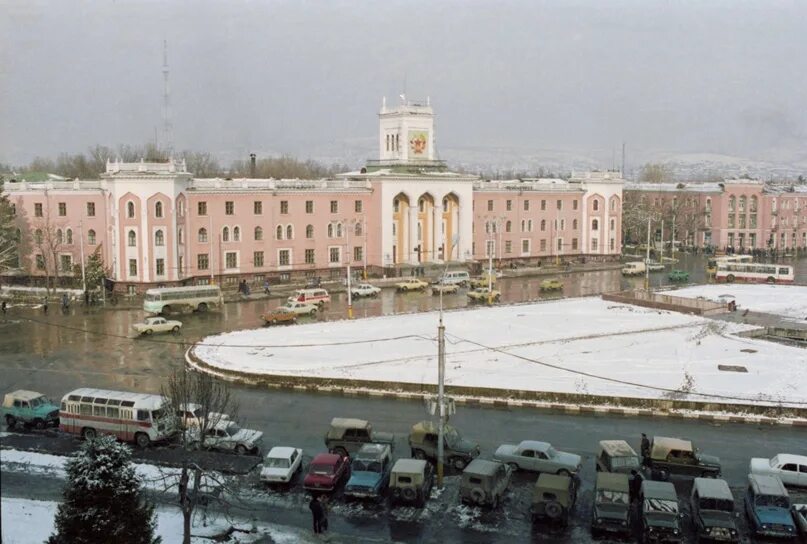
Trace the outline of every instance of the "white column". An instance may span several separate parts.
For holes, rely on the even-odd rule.
[[[409,211],[408,232],[408,236],[409,244],[407,250],[407,261],[411,264],[417,264],[417,254],[415,249],[418,244],[417,237],[418,211],[417,202],[414,206],[410,205]]]
[[[433,209],[432,232],[432,243],[431,247],[432,251],[431,261],[437,261],[439,257],[439,246],[444,244],[443,240],[444,236],[442,230],[442,203],[436,204]]]

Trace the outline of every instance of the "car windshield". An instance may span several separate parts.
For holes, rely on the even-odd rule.
[[[233,436],[239,432],[240,431],[240,427],[236,424],[235,423],[231,423],[226,427],[226,431],[228,435]]]
[[[644,509],[647,514],[660,514],[675,516],[678,512],[678,505],[677,501],[647,498],[644,502]]]
[[[546,451],[546,455],[550,458],[554,458],[557,456],[558,452],[553,448],[555,447],[549,446]]]
[[[613,468],[628,467],[636,467],[640,464],[637,456],[625,456],[623,457],[612,457],[610,463]]]
[[[31,405],[33,408],[50,403],[50,401],[47,397],[43,396],[41,396],[31,400]]]
[[[267,458],[266,463],[267,468],[289,468],[290,464],[288,459],[284,458]]]
[[[152,421],[157,421],[165,417],[166,413],[163,409],[158,409],[156,410],[152,410],[151,415],[152,413]]]
[[[148,301],[159,301],[160,299],[160,294],[146,294],[145,296],[145,300]]]
[[[366,472],[371,472],[380,473],[382,470],[382,466],[379,461],[371,460],[357,459],[353,462],[352,469],[353,471]]]
[[[788,497],[779,495],[763,495],[757,495],[754,502],[756,506],[769,507],[775,507],[789,509],[790,507],[790,502]]]
[[[313,464],[310,471],[312,474],[323,475],[329,475],[333,473],[334,467],[330,465],[322,464]]]
[[[613,490],[599,489],[597,492],[596,503],[601,504],[623,505],[627,506],[629,503],[629,498],[628,493]]]
[[[706,498],[702,497],[699,502],[700,509],[705,510],[732,512],[734,507],[734,502],[726,499]]]
[[[460,439],[459,433],[454,429],[445,429],[445,443],[451,447],[453,447],[459,443]]]

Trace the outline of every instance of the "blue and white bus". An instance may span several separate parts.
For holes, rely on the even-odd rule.
[[[157,314],[165,314],[173,312],[190,311],[204,312],[211,308],[221,305],[223,301],[221,290],[217,285],[200,285],[198,286],[155,288],[146,290],[143,307],[146,312]]]

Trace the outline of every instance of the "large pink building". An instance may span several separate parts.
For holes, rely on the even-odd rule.
[[[232,179],[195,179],[182,161],[125,163],[111,160],[99,181],[8,182],[4,188],[15,207],[22,240],[20,274],[38,276],[58,270],[59,275],[72,275],[74,264],[96,250],[100,252],[117,287],[134,292],[156,285],[217,282],[230,285],[245,279],[260,284],[265,279],[284,281],[295,275],[342,277],[348,264],[375,274],[398,275],[416,267],[448,263],[467,264],[493,257],[500,261],[532,262],[554,257],[607,259],[617,257],[621,250],[622,179],[615,173],[590,173],[567,180],[541,179],[490,181],[448,170],[436,157],[434,145],[434,116],[430,104],[404,101],[393,108],[383,104],[380,112],[379,157],[357,171],[322,180]]]

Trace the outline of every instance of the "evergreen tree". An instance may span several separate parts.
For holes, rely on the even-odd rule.
[[[141,491],[141,481],[130,461],[131,450],[111,436],[101,436],[96,439],[85,442],[78,454],[66,464],[68,482],[64,492],[64,502],[59,505],[55,521],[56,532],[48,539],[47,544],[94,544],[102,542],[111,542],[131,544],[158,544],[162,540],[154,535],[155,526],[154,505],[145,500]]]

